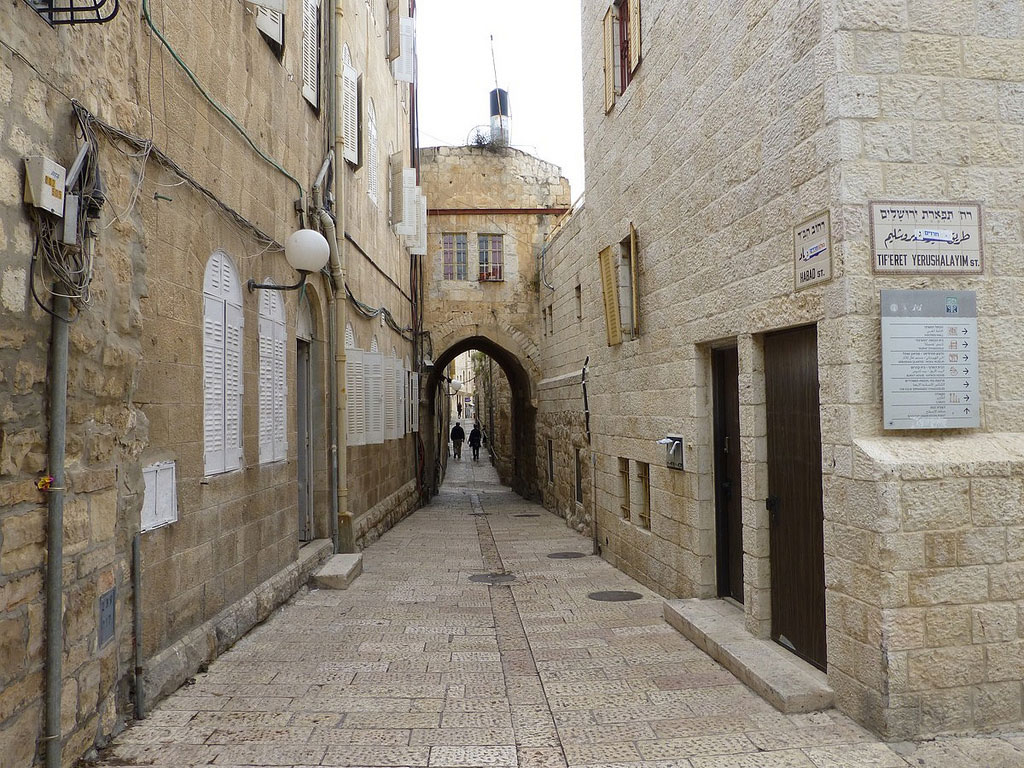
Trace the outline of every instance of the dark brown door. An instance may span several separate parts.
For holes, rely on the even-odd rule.
[[[819,389],[815,325],[766,335],[764,345],[766,389],[770,532],[772,636],[778,642],[821,669],[826,668],[825,604]]]
[[[717,539],[718,595],[743,602],[743,566],[740,445],[738,372],[738,353],[736,347],[713,350],[714,425],[715,489]]]

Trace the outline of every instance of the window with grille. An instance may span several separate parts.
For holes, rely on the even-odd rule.
[[[442,233],[442,252],[444,271],[444,279],[464,281],[468,279],[468,248],[467,235],[463,233]]]
[[[623,520],[628,521],[631,519],[631,502],[629,464],[629,458],[619,458],[619,473],[621,502],[620,506],[621,516]]]
[[[479,282],[503,281],[503,236],[499,234],[479,234],[478,239],[479,271]]]
[[[605,106],[606,113],[611,111],[616,101],[616,96],[623,94],[633,78],[641,60],[641,0],[616,0],[607,10],[603,22]]]
[[[639,487],[641,497],[639,501],[639,523],[642,528],[646,530],[651,530],[651,500],[650,477],[650,468],[648,463],[642,462],[637,462],[637,476]]]

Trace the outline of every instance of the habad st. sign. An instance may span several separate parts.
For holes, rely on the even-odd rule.
[[[794,228],[794,273],[795,289],[798,290],[829,281],[832,276],[832,253],[830,215],[827,210],[810,218]]]
[[[948,203],[920,202],[875,202],[870,203],[873,268],[874,273],[905,274],[979,274],[983,272],[982,226],[982,208],[978,202]]]

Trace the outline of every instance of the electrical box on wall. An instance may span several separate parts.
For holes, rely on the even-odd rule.
[[[665,446],[666,452],[666,467],[670,469],[684,470],[684,446],[683,437],[679,435],[669,435],[658,441],[658,444]]]
[[[40,208],[58,216],[63,216],[64,208],[64,198],[66,171],[64,167],[44,156],[31,156],[25,158],[26,175],[25,182],[25,202]]]

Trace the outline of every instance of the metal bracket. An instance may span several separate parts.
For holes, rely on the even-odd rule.
[[[25,0],[50,26],[65,25],[105,23],[111,21],[118,13],[120,9],[119,0]]]

